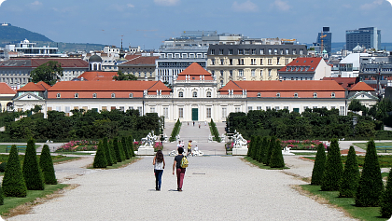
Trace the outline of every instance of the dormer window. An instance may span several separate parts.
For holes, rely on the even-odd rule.
[[[112,92],[111,97],[111,98],[115,98],[116,97],[114,92],[113,94]]]
[[[298,98],[298,93],[294,93],[294,97],[297,98]]]
[[[317,93],[313,93],[313,97],[316,98],[317,98]]]
[[[59,93],[57,93],[56,98],[61,98],[61,94]]]
[[[335,98],[335,93],[333,91],[331,94],[331,98]]]
[[[133,93],[130,93],[129,96],[129,98],[133,98]]]
[[[211,92],[207,92],[207,95],[206,96],[210,98],[211,96]]]
[[[178,97],[183,97],[183,92],[179,92]]]
[[[277,93],[276,96],[277,97],[279,98],[280,97],[280,93]]]
[[[257,97],[261,97],[261,93],[259,93],[261,92],[257,93]]]
[[[95,93],[93,93],[92,97],[95,98],[97,98],[97,94]]]
[[[78,98],[79,97],[78,93],[75,93],[74,96],[74,98]]]

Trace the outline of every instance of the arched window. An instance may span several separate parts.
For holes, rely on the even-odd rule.
[[[111,96],[111,98],[115,98],[115,93],[112,93]]]
[[[193,92],[193,97],[196,98],[197,96],[197,92],[195,92],[197,91]]]
[[[93,93],[93,98],[97,98],[97,94],[95,93]]]
[[[130,93],[129,96],[129,98],[133,98],[133,93]]]
[[[78,93],[75,93],[74,96],[76,98],[80,97],[79,96]]]
[[[207,92],[207,95],[206,96],[210,98],[211,96],[211,92]]]
[[[178,96],[181,97],[183,97],[183,92],[179,92]]]
[[[333,91],[331,94],[331,98],[335,98],[335,93]]]
[[[280,97],[280,93],[277,93],[276,96],[277,97],[279,98]]]
[[[294,97],[297,98],[298,98],[298,93],[294,93]]]
[[[61,98],[61,94],[59,93],[57,93],[56,98]]]

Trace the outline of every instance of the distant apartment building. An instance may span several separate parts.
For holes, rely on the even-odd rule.
[[[359,45],[368,49],[375,48],[373,49],[377,50],[381,49],[381,30],[379,30],[375,27],[368,27],[366,28],[361,28],[354,30],[346,30],[346,49],[350,51],[351,51],[358,45]]]
[[[235,34],[219,34],[215,31],[186,31],[179,37],[173,38],[165,40],[164,43],[159,50],[160,57],[156,61],[157,73],[156,80],[160,80],[172,84],[179,74],[191,64],[195,62],[206,69],[207,67],[207,53],[209,45],[218,44],[238,44],[243,35]]]
[[[284,67],[298,57],[307,55],[307,50],[306,45],[298,45],[291,43],[281,43],[281,41],[267,41],[263,40],[259,41],[254,41],[249,39],[241,42],[241,44],[225,45],[210,45],[207,56],[208,57],[207,66],[208,70],[217,80],[220,87],[226,85],[229,81],[258,80],[278,80],[278,70]]]
[[[5,49],[9,52],[15,52],[24,57],[44,57],[42,56],[51,57],[59,57],[63,55],[58,52],[58,48],[57,47],[43,46],[39,46],[41,47],[36,46],[36,43],[30,43],[30,41],[26,39],[22,41],[16,45],[6,45]]]
[[[331,76],[331,66],[326,63],[323,58],[319,57],[301,57],[294,60],[284,67],[278,71],[279,80],[320,80],[323,78]]]
[[[124,73],[126,75],[131,74],[135,76],[140,80],[153,81],[156,79],[156,59],[160,58],[157,56],[143,56],[139,55],[132,59],[118,65],[118,69]]]
[[[392,56],[386,53],[374,53],[367,56],[360,57],[360,64],[359,79],[364,82],[376,89],[377,93],[382,94],[384,93],[385,88],[388,84],[392,83]]]

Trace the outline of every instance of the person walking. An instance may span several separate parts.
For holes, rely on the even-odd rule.
[[[192,141],[193,140],[189,140],[187,150],[187,152],[188,150],[187,155],[191,154],[191,150],[192,144],[191,145]]]
[[[180,193],[182,191],[183,181],[185,175],[186,169],[187,168],[181,168],[181,162],[183,157],[186,157],[183,155],[184,151],[184,150],[181,146],[178,150],[178,155],[174,158],[173,167],[173,176],[176,170],[177,180],[177,189]]]
[[[160,150],[158,150],[155,157],[154,156],[153,162],[154,168],[154,172],[156,180],[156,190],[159,191],[160,191],[161,187],[161,182],[162,178],[163,170],[165,167],[165,163],[162,151]]]

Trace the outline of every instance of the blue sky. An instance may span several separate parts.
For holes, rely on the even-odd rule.
[[[197,30],[218,31],[218,33],[232,33],[259,38],[266,37],[295,38],[302,43],[311,43],[316,41],[317,33],[321,31],[323,26],[329,26],[333,35],[333,42],[345,42],[345,30],[374,26],[382,30],[382,42],[392,42],[392,5],[386,0],[245,0],[97,0],[90,1],[84,0],[5,0],[0,7],[0,22],[7,22],[26,29],[43,34],[55,41],[75,43],[95,43],[119,46],[122,37],[125,46],[131,45],[149,49],[158,48],[164,39],[181,35],[184,30]]]

